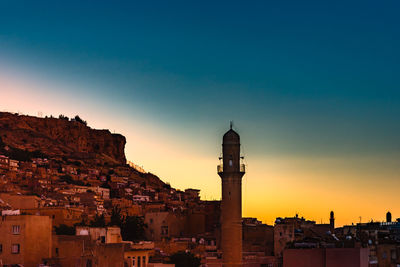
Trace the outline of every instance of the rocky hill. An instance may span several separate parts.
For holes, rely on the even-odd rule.
[[[113,134],[108,130],[98,130],[89,128],[84,121],[53,118],[44,118],[0,112],[0,149],[5,149],[20,155],[22,151],[32,155],[39,154],[54,158],[56,157],[81,160],[95,164],[125,165],[126,161],[124,150],[126,142],[125,137],[119,134]]]

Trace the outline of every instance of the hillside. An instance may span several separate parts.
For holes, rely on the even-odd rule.
[[[30,152],[39,152],[49,157],[60,157],[78,159],[82,159],[93,163],[102,164],[106,163],[111,164],[125,164],[126,162],[124,151],[126,141],[125,137],[119,134],[113,134],[108,130],[100,130],[92,129],[81,122],[64,119],[50,118],[43,118],[0,112],[0,137],[4,144],[10,147]]]
[[[29,161],[33,158],[46,158],[66,163],[69,162],[74,162],[86,167],[95,166],[113,168],[117,171],[119,169],[130,169],[128,177],[140,183],[144,182],[156,187],[163,187],[165,184],[156,176],[150,173],[141,173],[130,167],[126,163],[126,159],[124,151],[126,142],[126,138],[120,134],[113,134],[108,130],[99,130],[90,128],[82,121],[70,120],[64,117],[60,118],[40,118],[31,116],[14,114],[6,112],[0,112],[0,153],[14,159],[21,161]]]

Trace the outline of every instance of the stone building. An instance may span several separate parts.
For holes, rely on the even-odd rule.
[[[80,267],[107,267],[111,266],[116,267],[147,267],[149,261],[150,255],[154,253],[154,243],[145,241],[135,243],[128,241],[123,241],[119,235],[120,229],[116,227],[99,228],[93,227],[79,227],[76,229],[77,235],[53,235],[53,257],[45,260],[53,266],[67,267],[71,266]]]
[[[243,218],[243,252],[263,252],[267,256],[272,256],[274,252],[274,244],[273,239],[274,231],[274,227],[269,225],[264,224],[259,221],[255,218]]]
[[[295,217],[277,218],[275,222],[274,231],[274,255],[280,258],[283,256],[283,251],[291,244],[298,242],[303,242],[304,239],[314,239],[315,242],[307,242],[308,246],[316,247],[319,241],[322,240],[327,241],[333,238],[332,234],[334,230],[333,228],[334,222],[333,211],[330,214],[330,224],[316,224],[316,221],[307,220],[304,218],[299,218],[297,213]]]
[[[53,221],[53,226],[59,226],[62,224],[64,224],[71,227],[78,223],[82,222],[82,216],[84,212],[83,209],[79,208],[69,208],[60,206],[58,207],[46,207],[27,209],[22,209],[22,212],[29,214],[46,216],[50,217]]]
[[[76,235],[81,236],[90,236],[91,240],[95,241],[99,241],[99,242],[108,244],[109,243],[121,243],[122,241],[121,232],[119,227],[97,227],[81,226],[77,226],[75,227]]]
[[[283,267],[339,267],[368,267],[369,265],[368,261],[369,249],[367,248],[314,248],[312,249],[288,249],[284,251],[283,256]]]
[[[139,242],[141,243],[127,244],[125,245],[124,258],[125,266],[130,267],[148,267],[150,255],[154,252],[154,243],[152,242]]]
[[[43,259],[51,257],[52,241],[52,223],[50,218],[46,216],[28,215],[13,215],[9,216],[2,216],[0,223],[0,262],[5,265],[21,264],[26,267],[35,267],[42,262]]]
[[[185,227],[186,217],[181,214],[167,211],[162,211],[160,212],[150,212],[146,213],[144,221],[147,225],[145,233],[147,240],[160,241],[165,238],[178,237],[184,236],[184,231]]]
[[[14,209],[32,209],[40,207],[40,203],[41,199],[38,197],[34,195],[24,195],[8,193],[0,193],[0,199],[7,203]]]
[[[63,267],[73,266],[78,267],[85,267],[89,266],[96,267],[106,267],[111,266],[120,267],[124,267],[124,261],[125,243],[115,243],[105,244],[94,241],[90,239],[90,236],[80,236],[58,235],[53,235],[53,257],[45,260],[51,265]]]

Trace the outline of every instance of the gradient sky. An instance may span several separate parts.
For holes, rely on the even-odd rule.
[[[243,215],[255,217],[270,224],[279,216],[292,216],[296,213],[319,222],[328,222],[330,210],[334,210],[338,225],[361,221],[382,220],[389,209],[395,218],[400,217],[400,140],[400,1],[189,1],[64,1],[20,1],[0,0],[0,110],[36,115],[79,115],[95,128],[107,128],[127,136],[126,154],[128,159],[156,174],[176,188],[200,188],[202,199],[220,199],[220,179],[216,172],[223,134],[232,120],[242,139],[242,147],[248,171],[243,180]]]

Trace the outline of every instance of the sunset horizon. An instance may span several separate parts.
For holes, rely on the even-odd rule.
[[[271,207],[260,209],[258,205],[259,199],[265,197],[263,188],[260,188],[256,185],[249,193],[247,174],[243,179],[243,217],[254,217],[272,226],[277,218],[292,217],[297,216],[320,223],[329,223],[329,212],[334,211],[336,215],[336,226],[340,227],[346,225],[351,225],[359,223],[378,222],[385,222],[386,218],[386,213],[390,212],[396,216],[395,208],[376,207],[376,210],[372,211],[370,206],[367,206],[365,211],[359,212],[360,207],[356,206],[359,213],[357,214],[347,208],[352,204],[346,200],[346,196],[341,196],[338,194],[336,199],[330,199],[334,204],[327,205],[319,203],[314,203],[312,199],[305,200],[307,205],[299,204],[296,195],[291,195],[283,188],[278,191],[271,192],[276,199],[271,198],[264,203],[270,203]],[[319,169],[331,163],[341,164],[343,169],[347,169],[350,163],[344,164],[338,157],[325,158],[323,159],[316,157],[305,159],[300,159],[295,157],[282,159],[279,157],[271,157],[261,161],[254,160],[254,163],[264,168],[266,168],[260,165],[268,164],[278,169],[274,171],[271,167],[270,172],[278,176],[270,181],[276,186],[285,187],[288,181],[294,182],[293,187],[305,188],[314,193],[308,193],[308,197],[317,196],[322,198],[330,196],[334,196],[333,192],[329,192],[332,188],[324,188],[324,184],[318,184],[318,188],[310,189],[306,187],[299,182],[295,183],[295,178],[302,179],[309,179],[315,182],[312,178],[318,179],[319,175],[324,176],[324,171]],[[216,173],[211,177],[215,179],[216,186],[215,191],[215,195],[207,195],[210,191],[201,183],[195,187],[196,181],[188,181],[179,187],[173,178],[166,178],[162,175],[163,169],[156,166],[152,168],[142,164],[139,156],[137,160],[132,160],[127,152],[127,161],[131,162],[147,171],[159,176],[162,181],[169,184],[173,187],[180,190],[191,189],[200,189],[201,200],[221,200],[220,191],[220,179],[217,174],[218,158],[220,154],[216,154],[215,157],[203,158],[201,163],[204,167],[207,163],[207,171]],[[307,167],[314,169],[314,173],[311,172],[291,177],[288,173],[286,177],[287,168],[299,168],[299,164],[306,164],[308,159],[314,162]],[[51,117],[58,118],[59,115],[63,115],[73,118],[78,115],[84,119],[87,118],[79,114],[60,112],[60,114],[48,114],[38,111],[39,114],[24,114],[20,109],[11,113],[42,118],[47,117]],[[243,152],[247,172],[253,173],[252,166],[248,158],[252,156]],[[199,160],[192,158],[181,160],[174,159],[176,166],[182,166],[193,160]],[[117,133],[126,136],[123,132],[105,127],[96,128],[91,126],[93,124],[88,120],[88,126],[97,129],[105,129],[109,130],[113,133]],[[370,162],[375,160],[367,157],[360,160],[362,162]],[[340,192],[351,193],[352,189],[346,188],[342,188]],[[284,203],[278,197],[283,196],[289,197],[288,201]],[[226,129],[221,129],[220,135],[229,128],[229,121],[225,123]],[[367,201],[368,197],[357,196],[359,201]],[[280,204],[287,206],[279,207],[272,204],[279,200]],[[350,220],[342,218],[347,214],[351,214]],[[343,199],[343,206],[338,205],[338,199]],[[394,159],[389,165],[397,165]],[[239,133],[245,137],[246,132],[241,131]],[[246,144],[241,144],[242,148],[246,149]],[[156,172],[157,169],[161,169],[161,173]],[[131,141],[127,138],[127,145]],[[158,160],[172,160],[166,158]],[[3,112],[10,112],[5,110],[0,110]],[[352,194],[351,198],[357,197]],[[370,199],[375,202],[377,199]],[[146,144],[151,142],[146,140]],[[304,176],[309,174],[311,177]],[[236,129],[236,123],[233,128]],[[217,142],[222,140],[214,140]],[[356,159],[352,159],[357,163]],[[279,181],[274,180],[279,178]],[[254,196],[249,197],[250,194]]]

